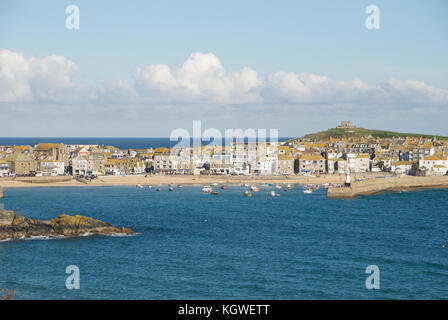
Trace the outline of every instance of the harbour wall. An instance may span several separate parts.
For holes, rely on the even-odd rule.
[[[423,177],[403,176],[396,176],[398,177],[379,178],[353,182],[350,187],[331,187],[327,189],[327,198],[351,198],[360,195],[366,195],[373,194],[385,191],[401,191],[422,189],[429,188],[448,188],[448,176]]]

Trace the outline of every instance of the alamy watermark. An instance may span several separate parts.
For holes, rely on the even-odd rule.
[[[368,290],[375,289],[377,290],[380,289],[380,270],[378,266],[376,265],[370,265],[366,267],[365,273],[370,275],[366,278],[365,285]]]
[[[80,288],[80,270],[78,266],[74,265],[70,265],[66,267],[66,269],[65,273],[70,275],[66,278],[65,286],[66,285],[67,290],[79,290]]]
[[[378,6],[374,5],[370,5],[366,7],[365,12],[368,15],[365,21],[365,27],[369,30],[379,30],[380,28],[380,10]]]
[[[80,11],[78,6],[76,5],[69,5],[68,7],[67,5],[65,12],[67,16],[65,21],[65,25],[68,30],[79,30],[80,28]]]

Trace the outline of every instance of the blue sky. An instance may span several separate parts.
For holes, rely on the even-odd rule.
[[[0,125],[0,136],[168,136],[171,130],[180,127],[190,129],[192,120],[202,120],[205,127],[228,128],[279,128],[281,136],[293,136],[334,127],[339,120],[352,120],[361,127],[448,134],[446,123],[448,112],[448,22],[446,18],[448,3],[442,0],[416,1],[192,1],[7,1],[0,2],[0,50],[9,50],[0,59],[0,111],[16,120]],[[75,3],[80,9],[80,30],[68,30],[65,26],[65,7]],[[375,4],[380,8],[380,30],[365,29],[366,5]],[[16,87],[24,88],[24,94],[11,96]],[[64,58],[49,61],[44,58],[53,55]],[[23,74],[12,79],[6,72],[7,67],[10,73]],[[16,69],[10,67],[13,61],[19,61]],[[23,60],[16,60],[18,54],[23,54]]]

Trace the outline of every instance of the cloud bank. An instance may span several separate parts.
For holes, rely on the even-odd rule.
[[[280,71],[270,74],[263,80],[253,68],[246,67],[240,70],[227,72],[217,57],[211,53],[193,53],[178,67],[173,69],[163,64],[153,64],[137,68],[134,72],[132,81],[121,80],[115,81],[107,80],[95,87],[86,87],[74,80],[78,68],[75,63],[62,56],[52,55],[40,59],[33,57],[27,58],[21,53],[17,53],[7,50],[0,50],[0,102],[11,103],[64,103],[83,102],[92,103],[103,102],[161,104],[194,104],[198,103],[236,105],[304,105],[311,106],[343,104],[360,105],[421,106],[435,107],[448,106],[448,90],[427,85],[422,81],[389,79],[385,84],[371,85],[359,79],[348,81],[335,81],[323,75]]]

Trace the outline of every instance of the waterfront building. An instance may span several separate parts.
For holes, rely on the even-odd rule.
[[[28,174],[31,172],[36,172],[37,170],[37,161],[29,156],[23,153],[22,153],[17,152],[7,157],[5,160],[9,165],[10,171],[16,175],[23,175]]]
[[[325,173],[325,159],[319,154],[302,154],[299,159],[299,172],[304,173],[308,172],[315,173]]]

